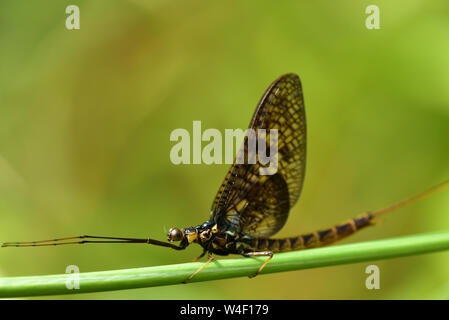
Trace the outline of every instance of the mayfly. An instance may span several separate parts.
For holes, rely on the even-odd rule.
[[[265,92],[257,106],[249,127],[254,130],[263,129],[267,132],[272,129],[277,130],[278,167],[276,173],[269,175],[262,175],[259,169],[264,167],[260,162],[250,163],[239,163],[235,161],[227,173],[213,203],[209,220],[198,226],[186,228],[171,228],[168,233],[168,243],[148,238],[128,238],[93,236],[81,236],[29,242],[11,242],[3,243],[2,247],[52,246],[57,245],[95,243],[140,243],[167,247],[177,250],[182,250],[192,243],[200,244],[204,251],[195,261],[207,254],[210,259],[185,281],[191,279],[214,259],[212,254],[222,255],[237,254],[247,257],[266,256],[266,260],[253,276],[257,275],[271,259],[274,253],[318,247],[328,245],[346,237],[365,227],[373,225],[376,217],[392,211],[448,186],[449,180],[443,183],[414,196],[377,211],[363,213],[358,216],[326,229],[291,237],[275,239],[271,237],[283,227],[287,220],[290,209],[294,206],[300,196],[305,175],[306,155],[306,121],[302,87],[299,77],[294,74],[286,74],[273,82]],[[251,157],[247,135],[239,151],[246,158]],[[265,145],[270,146],[270,134],[265,134]]]

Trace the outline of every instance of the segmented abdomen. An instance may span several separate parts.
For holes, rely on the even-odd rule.
[[[263,251],[282,252],[324,246],[337,241],[346,237],[365,227],[373,224],[374,216],[370,213],[363,213],[355,218],[348,220],[333,227],[315,232],[292,237],[279,239],[257,238],[253,239],[250,244],[252,251]]]

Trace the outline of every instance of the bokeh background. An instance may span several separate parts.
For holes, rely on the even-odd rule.
[[[303,82],[308,126],[308,151],[306,180],[301,199],[291,211],[288,222],[279,235],[285,236],[329,226],[367,210],[377,209],[435,185],[449,177],[449,9],[448,1],[282,1],[171,1],[153,0],[87,1],[13,0],[0,3],[0,241],[34,240],[83,234],[157,238],[163,240],[169,227],[198,225],[208,218],[210,206],[229,165],[174,165],[169,161],[171,131],[178,128],[192,129],[192,120],[201,120],[204,128],[246,128],[261,94],[275,78],[290,71],[299,74]],[[56,297],[66,299],[354,299],[449,298],[449,252],[375,262],[381,269],[381,290],[365,289],[365,263],[228,280],[163,287]],[[0,276],[19,276],[63,273],[67,265],[76,264],[85,272],[188,262],[202,251],[195,245],[182,252],[142,245],[87,245],[82,247],[16,248],[0,249]],[[344,240],[348,243],[449,229],[449,196],[446,191],[383,218],[383,224]],[[65,8],[74,3],[81,9],[81,30],[69,31],[65,28]],[[367,30],[365,8],[371,4],[379,5],[381,30]]]

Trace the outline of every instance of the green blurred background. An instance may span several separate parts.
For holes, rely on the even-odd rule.
[[[449,3],[445,1],[282,1],[147,1],[27,1],[9,0],[0,3],[0,241],[23,241],[84,234],[154,238],[164,240],[170,226],[186,227],[204,222],[209,216],[210,205],[229,165],[174,165],[169,161],[171,131],[177,128],[192,130],[192,120],[201,120],[204,128],[246,128],[259,98],[270,83],[283,73],[294,72],[301,76],[305,97],[308,128],[308,153],[305,185],[300,201],[292,210],[280,237],[327,227],[364,211],[381,208],[449,178]],[[173,286],[57,297],[67,299],[93,298],[122,299],[332,299],[449,298],[449,252],[375,262],[381,269],[381,290],[365,289],[365,263],[220,281]],[[0,277],[64,273],[67,265],[77,264],[83,272],[172,264],[190,261],[202,251],[195,245],[182,252],[141,245],[87,245],[82,247],[16,248],[0,249]],[[383,218],[383,224],[349,238],[345,243],[449,229],[449,195],[446,191]],[[68,31],[65,27],[65,7],[71,3],[81,7],[81,30]],[[367,30],[365,8],[371,4],[379,5],[381,30]]]

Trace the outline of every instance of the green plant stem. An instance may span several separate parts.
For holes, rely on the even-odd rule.
[[[0,297],[18,297],[68,294],[107,291],[180,284],[205,262],[196,262],[161,266],[96,272],[79,273],[80,288],[71,290],[66,288],[66,281],[73,279],[73,274],[52,275],[0,278]],[[437,232],[410,236],[351,244],[275,254],[273,258],[262,271],[259,277],[264,274],[354,263],[421,254],[445,250],[449,250],[449,232]],[[265,256],[255,258],[219,259],[213,261],[189,282],[197,282],[248,276],[253,274],[265,260]],[[249,278],[242,281],[251,281]]]

